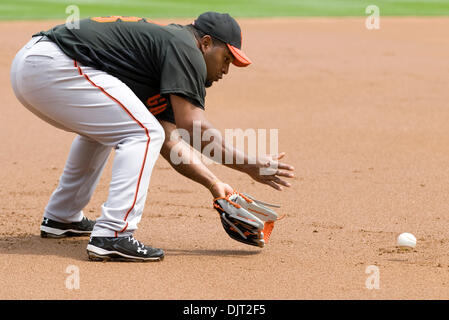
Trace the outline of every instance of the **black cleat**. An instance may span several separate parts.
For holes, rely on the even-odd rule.
[[[96,261],[107,261],[111,260],[120,261],[143,262],[152,261],[161,261],[164,257],[164,252],[163,250],[146,246],[132,237],[131,235],[127,237],[91,237],[90,241],[87,247],[87,251],[89,260]]]
[[[67,223],[63,223],[59,222],[46,218],[44,218],[40,227],[41,233],[41,238],[61,238],[66,237],[85,236],[90,235],[96,222],[84,217],[80,222]]]

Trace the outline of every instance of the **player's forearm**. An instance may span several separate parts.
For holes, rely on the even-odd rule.
[[[184,176],[202,185],[208,189],[218,178],[203,164],[192,164],[194,163],[186,164],[181,163],[179,164],[175,164],[171,163],[172,167],[179,173]]]
[[[255,163],[255,159],[252,158],[242,151],[233,147],[225,147],[226,151],[224,152],[228,152],[233,156],[229,158],[233,160],[231,161],[225,161],[223,164],[228,167],[235,170],[243,172],[247,172],[248,167]]]
[[[178,130],[182,131],[183,138],[193,147],[204,155],[218,162],[237,170],[244,171],[252,163],[247,155],[243,152],[226,143],[221,134],[206,118],[203,110],[193,105],[186,99],[177,95],[169,95],[172,105]]]
[[[189,132],[189,137],[201,137],[195,141],[196,140],[190,138],[190,144],[205,156],[226,166],[239,171],[245,172],[248,166],[255,162],[255,160],[242,151],[236,148],[225,140],[219,130],[216,129],[211,123],[206,120],[196,122],[190,129]]]
[[[209,189],[210,187],[218,178],[204,165],[191,147],[182,141],[174,142],[167,141],[161,149],[161,154],[178,173],[200,184]]]

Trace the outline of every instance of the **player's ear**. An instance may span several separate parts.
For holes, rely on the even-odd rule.
[[[201,47],[201,51],[204,53],[206,50],[211,48],[213,44],[213,43],[212,39],[210,35],[206,35],[202,37],[200,43]]]

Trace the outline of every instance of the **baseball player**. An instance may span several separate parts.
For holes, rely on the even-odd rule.
[[[195,159],[195,154],[189,151],[190,146],[172,138],[180,127],[193,135],[193,122],[201,123],[201,132],[214,128],[205,117],[205,101],[206,89],[227,74],[231,63],[238,67],[248,66],[251,62],[241,49],[241,31],[237,22],[227,14],[208,12],[200,15],[191,25],[172,24],[163,26],[139,17],[97,17],[81,20],[78,29],[72,29],[65,25],[58,25],[50,30],[38,33],[17,53],[11,68],[11,83],[18,100],[31,112],[57,128],[76,133],[63,173],[45,209],[40,229],[42,237],[63,237],[85,235],[91,236],[86,249],[90,260],[161,261],[165,251],[144,244],[133,237],[143,211],[152,170],[160,153],[178,172],[209,189],[214,198],[225,197],[233,192],[233,188],[220,180],[203,164]],[[290,185],[284,178],[293,176],[293,167],[279,161],[285,154],[250,161],[249,156],[222,143],[220,149],[223,155],[230,151],[234,161],[229,167],[248,174],[255,180],[279,190]],[[115,151],[108,197],[101,208],[101,217],[94,221],[84,217],[83,210],[90,199],[113,147]],[[175,165],[170,158],[170,153],[175,146],[185,161]],[[269,166],[278,168],[272,174],[262,175],[260,169]]]

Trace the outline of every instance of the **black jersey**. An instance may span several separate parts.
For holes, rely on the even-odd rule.
[[[207,71],[205,62],[201,52],[197,46],[193,35],[185,26],[174,24],[164,26],[149,22],[145,18],[127,17],[100,17],[80,20],[79,28],[72,29],[63,24],[46,31],[41,32],[35,35],[45,35],[57,44],[65,54],[83,64],[106,72],[116,77],[129,86],[150,109],[152,101],[148,104],[148,98],[160,96],[164,108],[159,108],[154,114],[173,122],[173,112],[169,103],[167,94],[178,94],[185,97],[198,107],[204,109],[206,92],[205,85]]]

